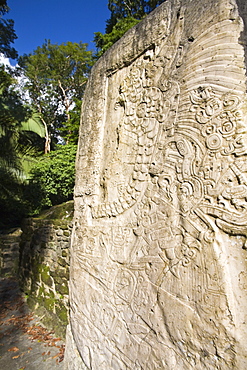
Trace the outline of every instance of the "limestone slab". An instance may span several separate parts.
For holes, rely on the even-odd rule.
[[[77,162],[74,228],[72,237],[70,291],[71,310],[69,336],[71,352],[66,354],[68,368],[72,369],[76,350],[80,354],[81,368],[106,370],[201,369],[246,369],[247,271],[246,265],[247,207],[247,138],[246,59],[246,4],[244,0],[171,0],[164,3],[124,36],[95,65],[84,97]]]

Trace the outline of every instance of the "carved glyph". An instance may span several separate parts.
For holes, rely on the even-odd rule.
[[[244,47],[239,41],[244,27],[238,4],[233,1],[174,1],[166,2],[127,35],[95,65],[85,98],[81,131],[81,142],[78,154],[74,228],[72,246],[70,290],[71,298],[71,332],[85,368],[94,369],[245,369],[247,365],[245,346],[246,337],[245,320],[246,288],[247,186],[247,154],[246,97]]]

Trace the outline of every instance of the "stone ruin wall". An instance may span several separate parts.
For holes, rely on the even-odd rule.
[[[27,304],[38,317],[42,324],[51,330],[55,331],[56,335],[65,338],[66,328],[68,321],[69,304],[68,297],[69,261],[69,251],[71,232],[72,227],[71,222],[71,217],[73,214],[73,200],[60,205],[52,207],[48,210],[43,212],[39,218],[30,218],[25,220],[22,225],[22,232],[21,239],[18,246],[19,257],[18,264],[18,278],[21,289],[26,296]]]
[[[19,248],[21,233],[21,228],[14,228],[8,230],[0,231],[0,278],[4,278],[15,277],[18,275],[19,259]]]
[[[103,56],[94,67],[84,99],[77,165],[74,226],[72,234],[70,290],[70,325],[67,333],[65,369],[135,370],[171,369],[246,369],[247,271],[246,265],[247,207],[247,113],[245,56],[247,8],[244,0],[171,0],[164,3],[130,31]]]
[[[69,268],[69,251],[72,226],[73,206],[73,200],[53,207],[48,210],[42,212],[39,217],[24,219],[20,228],[16,228],[5,230],[0,232],[0,279],[14,279],[18,280],[21,290],[25,296],[29,308],[38,316],[41,323],[47,328],[54,331],[56,335],[65,338],[66,331],[66,327],[68,323],[69,301],[68,292]]]

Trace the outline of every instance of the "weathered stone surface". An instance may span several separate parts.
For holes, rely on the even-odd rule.
[[[71,311],[66,358],[67,369],[109,369],[247,369],[246,290],[247,285],[246,250],[247,222],[247,121],[247,111],[245,63],[247,9],[245,0],[172,0],[164,3],[141,23],[126,34],[94,67],[84,100],[77,168],[74,227],[71,254],[71,274],[70,283]]]
[[[19,247],[21,232],[21,228],[13,229],[2,231],[0,233],[0,277],[10,277],[17,276],[18,272],[19,254]]]
[[[43,212],[39,218],[27,219],[22,226],[22,234],[20,246],[19,274],[20,286],[27,296],[27,303],[40,318],[41,322],[48,328],[55,331],[57,335],[65,337],[65,333],[68,320],[68,290],[69,268],[69,250],[71,230],[71,220],[73,213],[73,202],[68,202],[61,205],[53,207],[47,211]]]

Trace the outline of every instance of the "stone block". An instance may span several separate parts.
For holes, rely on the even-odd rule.
[[[30,219],[23,223],[23,229],[22,240],[20,244],[20,253],[19,278],[21,287],[27,295],[27,301],[31,308],[34,309],[36,315],[39,315],[42,323],[50,329],[55,331],[58,336],[64,336],[67,322],[62,320],[68,309],[68,279],[69,269],[68,262],[69,234],[71,226],[66,228],[68,221],[63,219],[63,214],[66,216],[68,208],[72,213],[73,207],[73,201],[50,209],[41,214],[39,218],[34,219]],[[56,313],[55,306],[59,308],[59,318]],[[54,217],[60,217],[60,219],[54,219]]]
[[[246,0],[167,0],[139,24],[130,30],[95,64],[84,96],[76,170],[74,228],[71,245],[71,266],[70,283],[71,309],[68,347],[65,367],[95,369],[147,370],[234,369],[247,369],[247,318],[246,314],[247,298],[246,240],[247,236],[247,102],[246,89],[247,11]]]
[[[57,301],[55,305],[55,311],[58,318],[63,324],[63,325],[67,326],[68,322],[68,311],[67,309],[61,301]]]

